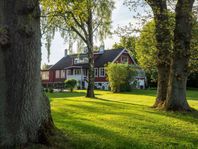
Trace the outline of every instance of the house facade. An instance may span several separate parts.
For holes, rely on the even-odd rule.
[[[81,88],[87,88],[88,82],[87,84],[88,76],[88,59],[86,51],[84,53],[78,54],[74,54],[68,55],[66,50],[65,52],[65,56],[55,64],[52,66],[47,70],[42,70],[41,73],[42,79],[42,83],[45,85],[51,83],[59,83],[63,82],[68,79],[74,79],[78,81],[78,86]],[[137,65],[133,57],[129,54],[127,50],[123,48],[110,50],[104,50],[104,48],[100,48],[100,50],[94,53],[94,67],[95,83],[95,87],[99,89],[102,89],[107,90],[109,85],[105,71],[105,65],[109,63],[109,62],[118,63],[127,63],[133,65]],[[140,81],[139,82],[143,83],[143,88],[145,87],[145,83],[146,79],[144,72],[143,75],[137,75],[136,79]]]

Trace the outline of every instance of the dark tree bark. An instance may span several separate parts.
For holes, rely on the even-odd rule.
[[[195,0],[178,0],[176,7],[176,24],[174,32],[174,46],[173,57],[171,61],[171,65],[169,81],[168,88],[167,99],[164,106],[165,109],[168,110],[186,111],[190,110],[190,108],[187,102],[186,97],[186,86],[187,78],[189,73],[188,69],[188,65],[190,53],[191,34],[192,28],[192,9],[194,1]]]
[[[88,4],[88,13],[89,15],[87,23],[88,29],[88,34],[87,41],[88,51],[89,67],[89,71],[88,84],[87,93],[86,97],[94,98],[95,97],[94,92],[94,83],[95,79],[94,72],[94,61],[93,46],[93,19],[91,7],[90,8]]]
[[[47,134],[53,127],[53,122],[51,116],[49,100],[42,92],[40,77],[41,46],[40,21],[39,0],[1,0],[0,3],[0,103],[0,142],[1,148],[6,147],[14,148],[14,146],[27,144],[30,143],[46,143]]]
[[[171,29],[169,20],[169,16],[167,7],[167,3],[166,0],[157,0],[159,1],[153,0],[147,0],[147,2],[151,7],[153,11],[154,14],[155,26],[156,39],[157,43],[156,47],[158,51],[157,60],[158,80],[157,91],[157,95],[156,100],[153,106],[153,107],[157,108],[161,108],[166,99],[168,83],[169,74],[170,62],[171,41]]]

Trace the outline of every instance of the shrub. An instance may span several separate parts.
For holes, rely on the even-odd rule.
[[[135,75],[135,71],[134,71],[133,67],[127,64],[113,63],[109,63],[106,68],[107,75],[109,82],[110,87],[112,92],[131,91],[131,87],[130,84],[132,80],[133,80]]]
[[[71,91],[69,92],[73,92],[73,90],[77,84],[77,81],[75,79],[71,79],[69,80],[65,80],[65,88],[69,89]]]
[[[45,92],[47,93],[48,92],[48,88],[45,88]]]
[[[52,93],[54,92],[53,88],[49,88],[49,92]]]

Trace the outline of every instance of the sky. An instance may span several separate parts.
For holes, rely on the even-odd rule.
[[[133,14],[135,14],[131,11],[130,11],[128,7],[123,5],[124,0],[115,0],[115,8],[112,13],[112,30],[116,30],[118,26],[123,26],[127,25],[131,22],[135,21],[133,18]],[[53,41],[52,41],[50,53],[50,62],[48,62],[47,57],[47,51],[45,47],[46,46],[42,46],[42,64],[53,64],[60,60],[64,55],[64,51],[67,47],[67,45],[61,37],[59,33],[57,32]],[[116,42],[119,42],[119,38],[118,35],[112,35],[111,37],[107,37],[105,41],[104,40],[105,45],[105,49],[111,49],[113,44]]]

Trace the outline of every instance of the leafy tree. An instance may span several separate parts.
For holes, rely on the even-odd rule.
[[[24,148],[31,143],[48,143],[48,136],[54,126],[52,121],[49,101],[47,97],[43,94],[41,85],[40,76],[41,47],[40,19],[39,0],[23,0],[11,1],[1,0],[0,3],[0,103],[0,148]]]
[[[193,8],[194,0],[179,0],[175,1],[176,5],[175,14],[175,18],[174,20],[175,24],[173,36],[171,34],[171,20],[169,16],[168,4],[171,5],[171,1],[163,0],[156,1],[152,0],[144,0],[149,5],[152,10],[155,23],[155,36],[157,43],[156,42],[157,56],[158,82],[158,86],[156,102],[155,101],[154,107],[161,108],[168,110],[188,110],[190,109],[186,100],[186,87],[185,87],[188,74],[188,65],[190,49],[192,25],[192,12]],[[139,1],[125,0],[129,2],[136,5]]]
[[[119,42],[114,44],[113,47],[113,48],[117,49],[118,48],[126,48],[135,59],[136,59],[136,54],[135,47],[136,37],[131,36],[127,37],[129,36],[123,36],[121,37]]]
[[[192,29],[193,19],[192,15],[193,7],[195,0],[178,0],[176,5],[175,14],[176,14],[175,19],[174,40],[174,45],[170,68],[170,73],[168,86],[167,99],[165,102],[164,107],[167,110],[189,111],[190,109],[186,97],[186,86],[187,80],[189,73],[188,69],[189,61],[189,54],[191,50]]]
[[[143,27],[143,28],[138,39],[136,41],[136,48],[135,50],[137,54],[137,59],[138,63],[145,71],[150,73],[151,75],[153,71],[155,72],[157,68],[157,54],[156,41],[157,43],[155,36],[155,23],[156,22],[152,21],[148,23]]]
[[[128,4],[132,6],[133,7],[137,6],[139,4],[143,6],[147,5],[147,9],[149,4],[153,14],[155,30],[154,31],[154,36],[156,40],[156,44],[155,45],[157,50],[156,51],[156,64],[158,72],[158,77],[157,94],[156,101],[153,107],[157,107],[162,105],[166,99],[167,89],[168,83],[167,81],[169,76],[170,60],[171,43],[171,39],[170,24],[169,13],[166,0],[157,0],[159,1],[153,0],[142,0],[138,1],[130,0],[126,0],[126,4]],[[140,15],[140,13],[138,17],[142,16]],[[144,20],[144,18],[141,19]]]
[[[134,74],[133,68],[129,65],[127,64],[113,63],[109,63],[106,68],[106,70],[107,74],[111,89],[114,92],[120,92],[121,90],[121,86],[129,86],[129,82],[130,84],[133,78]]]
[[[43,30],[47,30],[46,39],[49,43],[54,35],[54,31],[58,29],[62,34],[65,39],[70,41],[70,45],[73,44],[73,41],[78,41],[79,45],[83,45],[80,43],[84,43],[88,49],[89,69],[88,86],[87,93],[87,97],[94,97],[94,59],[93,55],[94,47],[94,39],[98,39],[102,41],[110,32],[111,18],[112,11],[114,7],[114,3],[113,0],[83,0],[79,1],[61,0],[41,0],[42,8],[44,17],[43,20],[43,24],[47,24],[47,28],[46,25],[43,25]],[[49,45],[47,43],[48,47],[49,49]]]
[[[72,80],[65,80],[65,87],[71,90],[69,91],[72,92],[73,92],[73,90],[76,86],[77,85],[77,81],[74,79],[70,79]]]
[[[157,57],[157,52],[155,34],[155,24],[154,20],[152,20],[145,25],[141,31],[140,34],[139,38],[136,41],[136,46],[137,60],[140,66],[147,72],[151,72],[151,70],[155,72],[157,68],[157,61],[156,63]],[[196,72],[198,72],[197,67],[198,69],[198,62],[196,61],[198,58],[198,42],[197,44],[198,36],[198,23],[195,19],[194,21],[192,31],[192,37],[191,52],[189,65],[189,69],[191,73]],[[170,16],[173,17],[170,19],[174,22],[171,23],[171,34],[173,34],[174,28],[174,23],[175,25],[174,19],[174,15]],[[172,39],[173,41],[173,36]]]

